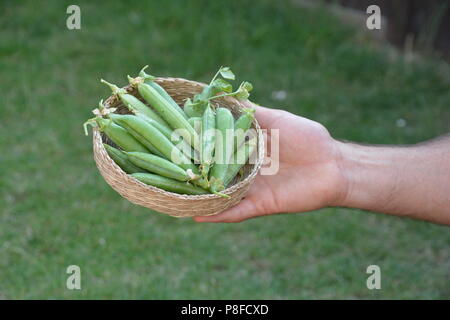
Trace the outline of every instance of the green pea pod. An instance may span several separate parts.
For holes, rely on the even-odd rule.
[[[118,96],[124,105],[132,112],[137,111],[143,114],[149,118],[154,120],[164,126],[169,128],[169,126],[166,121],[165,121],[155,112],[151,108],[134,96],[130,94],[128,94],[126,90],[108,82],[102,79],[101,78],[101,82],[107,84],[111,89],[113,94]]]
[[[168,101],[179,114],[187,120],[189,118],[188,117],[183,110],[173,99],[165,90],[164,88],[163,88],[157,83],[153,81],[145,81],[145,83],[149,85],[155,89],[160,95]]]
[[[209,192],[201,188],[196,187],[186,182],[182,182],[168,178],[153,174],[147,173],[135,173],[130,175],[143,183],[168,191],[180,194],[197,195],[201,195],[206,194]]]
[[[254,120],[255,109],[251,108],[246,108],[242,110],[243,114],[236,120],[235,125],[235,134],[234,151],[236,151],[242,144],[245,140],[246,132],[250,129],[251,125]]]
[[[199,137],[197,133],[189,123],[187,119],[180,115],[178,111],[168,102],[152,87],[138,79],[129,78],[130,83],[137,88],[140,94],[161,116],[169,124],[172,129],[182,129],[180,134],[195,150],[199,150]]]
[[[167,92],[167,91],[154,81],[155,77],[146,73],[145,70],[149,66],[147,65],[139,72],[139,76],[143,78],[145,83],[151,86],[165,99],[172,105],[175,110],[186,119],[189,119],[183,110],[174,100]]]
[[[141,135],[127,128],[126,127],[126,131],[149,150],[152,153],[161,157],[164,157],[164,154],[160,152],[158,148],[156,148],[154,144],[150,142]],[[120,125],[118,120],[121,119],[122,115],[111,113],[107,115],[109,116],[111,120]]]
[[[174,163],[187,170],[197,168],[178,150],[169,139],[150,123],[134,115],[114,115],[113,120],[126,129],[133,135],[139,136],[146,140],[157,148],[158,151],[162,153],[164,157],[170,160]]]
[[[122,127],[112,122],[112,120],[98,117],[86,121],[84,125],[86,135],[87,133],[87,125],[93,125],[98,127],[100,131],[106,134],[110,140],[111,140],[123,150],[133,152],[131,151],[142,152],[149,152],[149,150],[137,140],[129,133]]]
[[[202,124],[201,141],[202,145],[201,152],[201,168],[202,176],[207,177],[211,166],[213,161],[213,156],[215,145],[216,121],[216,117],[214,112],[209,104],[205,111],[202,118]]]
[[[146,153],[135,152],[131,152],[126,154],[128,158],[134,165],[147,170],[148,171],[165,177],[174,179],[180,181],[187,181],[192,179],[185,170],[169,161],[160,157]]]
[[[103,144],[108,154],[117,165],[125,172],[130,174],[133,173],[143,172],[146,171],[136,166],[131,162],[130,161],[127,156],[124,152],[109,145],[104,143],[105,144]]]
[[[234,139],[234,119],[229,109],[223,108],[217,108],[216,113],[216,122],[217,134],[221,134],[215,138],[215,163],[210,172],[210,188],[211,192],[222,196],[226,196],[218,192],[225,188],[224,183],[229,161],[234,149],[233,147]]]
[[[232,160],[228,166],[224,181],[224,186],[228,186],[230,182],[231,182],[248,160],[255,150],[257,145],[257,141],[256,137],[246,142],[238,148],[234,155],[233,154]]]
[[[201,134],[202,122],[202,117],[190,117],[188,121],[194,129],[199,135]]]
[[[199,158],[196,151],[192,149],[190,145],[185,141],[183,139],[180,135],[174,132],[170,129],[151,119],[137,112],[134,113],[138,116],[141,116],[145,121],[150,123],[155,127],[162,133],[179,149],[188,157],[193,160],[197,163],[199,163]]]
[[[139,137],[147,141],[155,147],[167,159],[171,161],[187,171],[187,170],[191,170],[194,175],[199,175],[198,168],[177,148],[173,144],[169,139],[156,128],[153,125],[139,117],[132,115],[116,115],[113,120],[123,127],[134,136]],[[208,187],[208,182],[203,179],[197,179],[194,183],[204,187]]]

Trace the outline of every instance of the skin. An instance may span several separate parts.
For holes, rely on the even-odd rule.
[[[245,198],[235,206],[217,215],[205,217],[193,217],[196,222],[238,222],[251,218],[279,213],[304,212],[332,206],[356,208],[450,225],[450,137],[442,137],[426,142],[408,146],[367,146],[344,142],[333,139],[325,127],[314,121],[294,115],[285,111],[250,105],[256,109],[256,118],[263,129],[280,129],[280,159],[279,170],[276,175],[258,175]]]

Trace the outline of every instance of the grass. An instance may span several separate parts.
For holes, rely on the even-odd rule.
[[[354,210],[333,208],[310,213],[282,215],[252,220],[239,224],[197,224],[188,219],[174,219],[131,204],[114,192],[100,176],[93,161],[91,139],[84,136],[81,126],[101,97],[107,97],[109,89],[99,83],[100,77],[124,85],[127,73],[133,75],[147,63],[152,73],[207,81],[220,65],[230,65],[240,78],[252,81],[255,87],[253,100],[262,105],[282,108],[323,123],[336,138],[369,143],[415,143],[450,131],[450,83],[439,63],[426,59],[411,63],[390,56],[388,49],[373,45],[321,9],[299,9],[288,3],[241,1],[193,1],[101,2],[77,1],[82,13],[82,30],[70,31],[65,28],[67,1],[54,1],[43,7],[35,1],[3,1],[0,7],[2,38],[0,45],[0,85],[2,89],[0,141],[2,147],[0,161],[0,298],[84,299],[121,298],[172,299],[176,298],[271,299],[323,298],[368,299],[449,298],[450,234],[446,227]],[[80,265],[82,272],[82,291],[65,289],[66,268],[72,264]],[[371,291],[366,288],[366,267],[371,264],[380,265],[382,272],[382,289]],[[288,97],[283,101],[273,100],[271,92],[285,90]],[[395,126],[398,118],[407,121],[404,127]]]

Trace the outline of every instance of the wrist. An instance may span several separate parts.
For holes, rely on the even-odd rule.
[[[366,146],[337,141],[338,157],[338,166],[343,182],[343,188],[336,204],[338,206],[365,209],[369,210],[382,207],[388,204],[390,198],[395,190],[396,173],[397,171],[394,160],[392,157],[392,149],[388,147]]]

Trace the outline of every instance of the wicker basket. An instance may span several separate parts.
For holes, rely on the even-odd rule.
[[[193,195],[182,195],[170,192],[144,184],[124,172],[109,156],[103,146],[103,142],[112,144],[98,129],[94,129],[93,140],[94,159],[100,172],[108,184],[116,191],[131,202],[175,217],[182,217],[203,216],[216,214],[236,204],[244,197],[260,168],[263,160],[264,150],[264,140],[259,126],[256,119],[252,126],[258,132],[258,146],[255,164],[245,164],[242,177],[237,177],[223,193],[227,194],[231,198],[224,198],[213,194],[192,196]],[[163,87],[174,99],[178,104],[183,105],[184,101],[202,90],[204,84],[179,78],[158,78],[154,80]],[[230,109],[234,116],[238,116],[242,107],[239,101],[230,97],[226,97],[215,100],[218,105]],[[116,96],[111,96],[105,102],[105,106],[117,108],[116,113],[124,114],[129,112]],[[141,98],[131,86],[124,87],[129,93]]]

